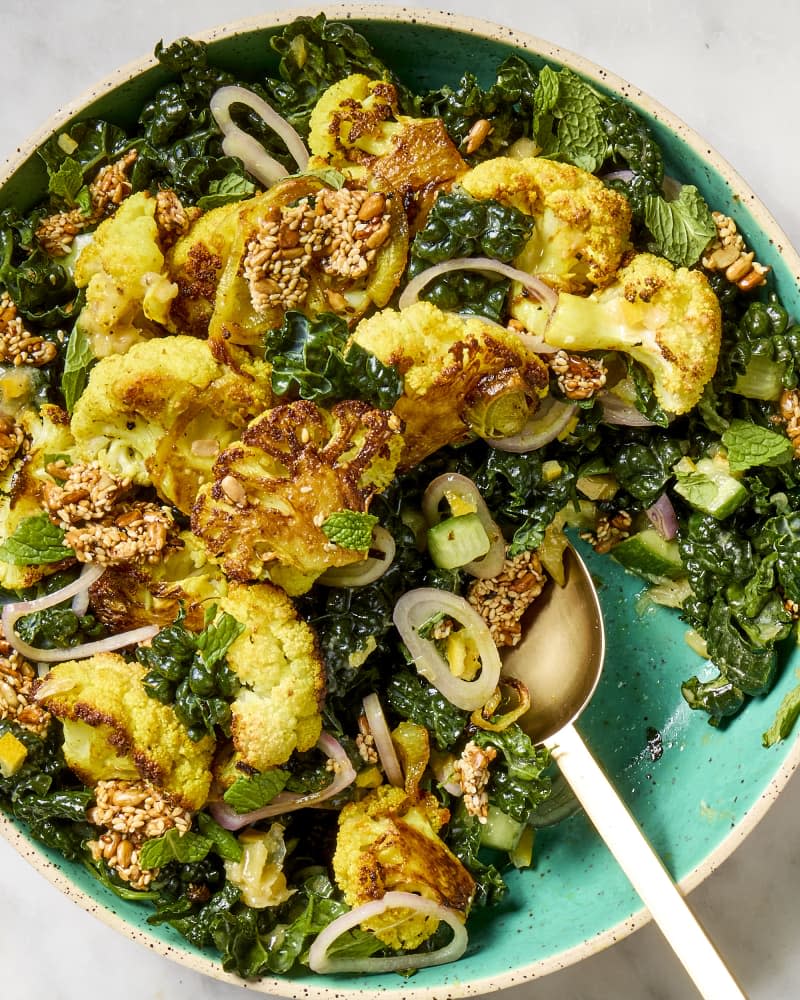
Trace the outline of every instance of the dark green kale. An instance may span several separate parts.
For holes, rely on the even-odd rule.
[[[616,446],[610,444],[608,450],[610,467],[621,487],[645,507],[655,502],[673,476],[673,466],[684,455],[680,440],[657,432],[630,431],[619,435]]]
[[[481,747],[494,747],[498,752],[497,759],[492,763],[490,780],[487,789],[490,804],[496,807],[519,822],[527,823],[530,816],[550,795],[552,779],[545,773],[551,760],[547,749],[535,747],[525,732],[515,723],[500,732],[476,730],[470,734],[471,740]]]
[[[264,81],[269,101],[295,128],[304,138],[308,135],[310,114],[322,93],[333,84],[352,74],[361,73],[372,79],[386,80],[397,87],[401,110],[410,113],[414,105],[411,96],[388,67],[377,56],[367,40],[345,23],[330,21],[321,13],[314,17],[299,17],[269,40],[271,47],[279,56],[278,77]]]
[[[216,618],[216,606],[207,610],[204,630],[199,634],[188,631],[183,625],[185,616],[183,608],[174,623],[161,629],[153,638],[149,646],[138,646],[136,653],[137,660],[148,669],[142,683],[148,695],[165,704],[172,704],[179,719],[185,726],[191,739],[198,741],[208,734],[214,735],[217,727],[229,736],[231,719],[230,702],[241,688],[236,673],[228,666],[225,658],[228,648],[245,627],[225,612]]]
[[[32,836],[59,852],[70,861],[89,856],[83,845],[94,836],[94,828],[86,821],[85,812],[92,798],[92,792],[79,784],[65,763],[61,746],[61,729],[57,723],[51,724],[45,737],[41,738],[13,721],[0,719],[0,738],[9,732],[26,747],[27,754],[20,768],[10,777],[0,776],[0,805],[26,824]]]
[[[507,886],[499,870],[494,864],[483,861],[478,857],[481,844],[482,826],[477,817],[467,812],[463,800],[459,799],[453,810],[444,835],[445,842],[472,876],[476,884],[476,888],[473,906],[477,908],[490,907],[500,902],[507,891]]]
[[[613,169],[624,169],[630,172],[630,178],[613,180],[610,185],[623,192],[629,198],[635,219],[641,223],[644,219],[645,203],[648,196],[661,196],[664,177],[664,168],[662,152],[646,122],[630,105],[620,100],[609,99],[601,111],[600,120],[608,142],[606,158]]]
[[[15,627],[21,639],[34,647],[42,649],[58,649],[69,648],[102,638],[106,633],[105,626],[90,614],[78,617],[67,604],[27,615],[19,619]]]
[[[402,719],[407,719],[425,727],[429,732],[439,749],[451,747],[458,741],[465,729],[468,719],[468,713],[455,707],[431,685],[417,674],[407,670],[401,670],[393,674],[386,685],[385,694],[387,703],[392,712]]]
[[[335,314],[324,313],[311,320],[299,311],[288,310],[281,325],[265,334],[265,356],[272,366],[272,388],[276,395],[311,400],[323,404],[329,400],[362,399],[382,409],[390,409],[403,392],[403,381],[395,367],[385,365],[373,354],[354,344],[345,351],[349,333],[346,321]]]

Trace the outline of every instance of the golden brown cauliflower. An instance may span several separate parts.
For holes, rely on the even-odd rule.
[[[72,418],[76,459],[96,460],[112,475],[130,478],[135,485],[154,485],[161,497],[188,514],[200,485],[211,478],[211,468],[219,452],[238,436],[243,425],[272,402],[268,365],[188,336],[173,336],[134,345],[124,356],[104,359],[92,368],[86,389],[75,405]]]
[[[482,162],[459,180],[460,184],[475,198],[496,200],[535,217],[534,233],[514,263],[519,268],[540,277],[556,288],[576,292],[595,286],[603,286],[612,281],[624,255],[630,248],[631,209],[626,197],[609,188],[594,175],[570,164],[539,157],[520,158],[500,157]]]
[[[210,764],[215,740],[207,736],[195,743],[191,740],[185,727],[178,719],[173,708],[148,696],[141,682],[147,669],[135,662],[128,662],[117,653],[101,653],[84,660],[63,662],[53,667],[37,691],[37,700],[63,722],[65,761],[85,784],[92,787],[100,780],[143,778],[167,794],[174,803],[195,811],[205,803],[211,782]]]
[[[498,393],[509,389],[517,400],[525,399],[519,413],[520,425],[506,429],[505,434],[516,433],[525,421],[528,409],[535,410],[548,384],[548,370],[539,358],[528,350],[514,333],[474,317],[465,317],[443,311],[423,300],[401,310],[386,309],[360,322],[350,340],[377,356],[385,365],[394,365],[403,377],[404,390],[393,409],[405,424],[402,465],[409,468],[444,445],[465,438],[472,430],[481,431],[470,419],[471,414],[478,412],[483,401],[497,399]]]
[[[313,630],[298,615],[292,602],[282,590],[268,583],[251,585],[232,584],[218,607],[244,625],[244,630],[232,643],[227,654],[227,664],[236,674],[242,686],[231,706],[231,732],[235,752],[233,766],[246,774],[284,764],[294,751],[307,751],[316,744],[322,729],[321,708],[325,690],[325,672]]]
[[[375,409],[363,402],[350,400],[335,404],[329,412],[306,400],[277,406],[250,422],[239,441],[225,449],[214,464],[213,481],[200,489],[192,513],[192,528],[231,579],[242,582],[270,578],[295,594],[303,592],[325,569],[363,560],[367,552],[335,545],[321,528],[329,515],[343,511],[365,512],[373,495],[385,487],[392,478],[402,449],[401,422],[394,413]]]
[[[472,877],[437,834],[449,818],[449,812],[441,807],[434,796],[422,791],[412,795],[397,787],[382,785],[358,802],[347,803],[341,811],[333,868],[336,881],[351,908],[381,897],[394,890],[413,892],[460,913],[465,920],[476,888]],[[439,922],[433,917],[410,913],[403,919],[398,916],[404,911],[396,910],[376,917],[361,925],[392,948],[414,949],[435,932]]]

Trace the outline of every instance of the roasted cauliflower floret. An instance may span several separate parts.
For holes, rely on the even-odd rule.
[[[247,586],[232,584],[218,606],[246,627],[228,649],[227,664],[236,674],[242,686],[231,706],[231,732],[235,753],[233,766],[246,774],[263,771],[286,762],[294,751],[307,751],[315,745],[321,733],[321,708],[325,687],[325,673],[313,630],[299,618],[292,602],[282,590],[268,583]]]
[[[631,208],[625,197],[607,187],[593,174],[566,163],[535,157],[518,159],[500,157],[481,163],[459,180],[468,194],[481,199],[493,199],[531,215],[535,220],[535,231],[514,263],[517,267],[540,277],[556,288],[576,292],[595,286],[605,286],[612,281],[624,255],[630,248]]]
[[[115,653],[101,653],[84,660],[60,663],[49,672],[36,693],[37,700],[63,722],[65,761],[86,785],[92,786],[101,780],[143,778],[170,796],[177,805],[196,811],[205,803],[211,782],[210,764],[215,742],[208,736],[194,743],[172,707],[147,696],[142,683],[146,668]]]
[[[311,113],[309,143],[312,156],[309,168],[331,166],[357,177],[367,175],[381,179],[409,200],[421,196],[430,199],[437,188],[453,180],[469,169],[439,118],[419,119],[399,114],[397,89],[388,82],[370,79],[362,74],[353,74],[334,84],[322,94]]]
[[[358,802],[347,803],[341,811],[333,869],[337,884],[352,907],[383,897],[387,892],[396,890],[414,892],[460,913],[465,920],[476,888],[472,877],[439,837],[438,832],[449,819],[449,814],[430,793],[407,794],[403,789],[383,785]],[[391,947],[413,949],[433,934],[438,924],[435,918],[410,913],[403,919],[398,911],[390,911],[361,925]]]
[[[235,235],[219,279],[208,329],[211,340],[241,345],[260,352],[264,330],[280,325],[287,309],[300,309],[310,316],[332,311],[353,322],[373,306],[384,307],[397,286],[405,268],[408,245],[408,225],[401,197],[384,185],[329,187],[316,177],[303,175],[280,182],[263,194],[239,204]]]
[[[189,531],[182,531],[168,545],[158,562],[152,563],[143,561],[129,562],[107,567],[103,576],[90,587],[90,603],[94,616],[115,631],[123,631],[153,624],[164,627],[174,622],[182,606],[185,615],[184,626],[191,631],[200,632],[204,627],[206,607],[219,602],[227,591],[227,581],[218,566],[209,560],[207,551],[201,541]]]
[[[130,478],[135,485],[154,485],[161,497],[188,514],[200,485],[211,478],[211,468],[219,452],[237,437],[247,421],[265,409],[272,400],[267,367],[265,362],[237,359],[211,347],[208,342],[185,336],[173,336],[135,345],[125,356],[103,359],[92,369],[86,389],[76,404],[72,418],[76,458],[88,460],[95,459],[112,475]]]
[[[274,407],[250,423],[239,441],[226,449],[215,462],[212,482],[200,488],[192,513],[192,530],[202,539],[212,557],[219,559],[226,575],[239,582],[269,578],[297,594],[305,590],[327,567],[342,566],[366,558],[366,551],[348,549],[331,542],[322,527],[329,515],[342,511],[366,512],[372,495],[389,484],[402,451],[401,421],[390,411],[380,411],[360,401],[342,401],[327,411],[306,400]]]
[[[475,317],[464,317],[443,311],[422,300],[399,311],[388,308],[360,322],[350,340],[378,357],[383,364],[395,366],[403,377],[404,389],[393,410],[405,423],[402,465],[408,468],[448,443],[462,439],[472,431],[483,432],[493,420],[486,417],[486,407],[491,401],[497,408],[504,397],[506,424],[498,437],[518,432],[547,389],[548,375],[546,366],[512,333]]]
[[[159,233],[155,215],[158,201],[146,192],[140,192],[125,199],[113,215],[98,226],[90,243],[81,251],[75,267],[74,278],[77,288],[86,288],[86,302],[76,322],[89,339],[95,357],[101,358],[126,352],[133,344],[160,334],[167,323],[171,301],[179,289],[164,273],[164,256],[158,239]]]
[[[9,538],[25,518],[42,515],[42,495],[45,484],[54,482],[46,469],[54,455],[68,455],[73,446],[68,414],[57,406],[46,404],[38,412],[27,408],[17,417],[17,425],[25,434],[23,449],[9,466],[0,473],[0,541]],[[64,568],[64,562],[27,565],[18,565],[0,560],[0,586],[14,591],[31,586],[47,575]]]
[[[628,354],[650,371],[656,398],[665,411],[675,414],[686,413],[696,405],[706,384],[714,376],[721,342],[721,314],[718,300],[702,271],[675,268],[664,259],[650,254],[639,254],[620,272],[613,284],[586,297],[563,292],[558,295],[558,303],[544,330],[544,337],[549,344],[570,351],[618,351]]]

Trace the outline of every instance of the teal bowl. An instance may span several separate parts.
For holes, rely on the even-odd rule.
[[[796,684],[800,654],[785,665],[771,693],[753,701],[723,732],[709,727],[704,715],[692,713],[680,695],[680,682],[704,667],[684,641],[685,625],[666,609],[635,610],[641,583],[609,560],[584,551],[598,585],[607,629],[607,653],[604,676],[578,727],[676,881],[687,893],[719,866],[761,819],[798,764],[800,743],[788,741],[765,751],[760,740],[784,695]],[[472,920],[469,950],[457,964],[422,971],[405,981],[399,977],[305,976],[248,983],[250,989],[287,997],[424,997],[445,1000],[500,990],[570,965],[612,944],[646,922],[648,915],[603,843],[581,813],[538,833],[534,868],[510,876],[510,890],[502,907]],[[566,65],[603,90],[625,96],[646,116],[666,153],[668,172],[698,186],[712,205],[732,216],[758,259],[772,267],[776,288],[790,312],[800,316],[800,259],[769,214],[740,177],[699,136],[663,108],[614,75],[540,39],[456,15],[404,8],[350,5],[327,8],[330,18],[349,20],[410,85],[426,88],[454,81],[466,67],[487,83],[501,59],[516,52],[536,64]],[[148,909],[118,900],[80,868],[43,849],[8,818],[0,814],[0,833],[54,886],[120,932],[201,973],[233,983],[242,982],[224,972],[214,957],[196,950],[170,928],[147,925]],[[167,76],[151,59],[118,71],[52,120],[1,173],[0,206],[30,207],[44,192],[45,174],[34,150],[49,134],[79,115],[100,115],[128,125],[145,99]],[[242,75],[276,68],[266,39],[283,24],[317,9],[272,15],[228,26],[204,35],[214,60]],[[656,760],[648,742],[654,729],[660,733],[664,751]]]

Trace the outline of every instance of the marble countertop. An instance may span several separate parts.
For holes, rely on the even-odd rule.
[[[792,243],[800,248],[800,202],[795,188],[800,175],[800,131],[797,126],[800,89],[797,72],[800,6],[785,0],[711,0],[665,4],[646,0],[576,1],[546,4],[496,0],[489,7],[474,0],[456,0],[448,9],[515,27],[575,51],[619,74],[664,104],[695,129],[739,170],[785,229]],[[274,8],[301,5],[250,0],[175,0],[165,5],[162,0],[85,0],[80,4],[53,3],[49,0],[4,0],[2,7],[6,55],[0,68],[3,110],[0,122],[0,157],[8,155],[62,103],[70,101],[113,69],[149,53],[158,39],[171,40]],[[123,1000],[235,1000],[241,990],[197,975],[116,934],[62,896],[0,840],[0,964],[3,996],[20,1000],[83,1000],[89,994]],[[795,776],[762,822],[730,859],[691,895],[691,904],[753,1000],[782,1000],[797,995],[800,976],[800,849],[796,826],[800,807],[800,778]],[[507,1000],[599,1000],[622,997],[680,1000],[694,995],[688,979],[656,929],[649,925],[610,949],[564,971],[506,992]]]

